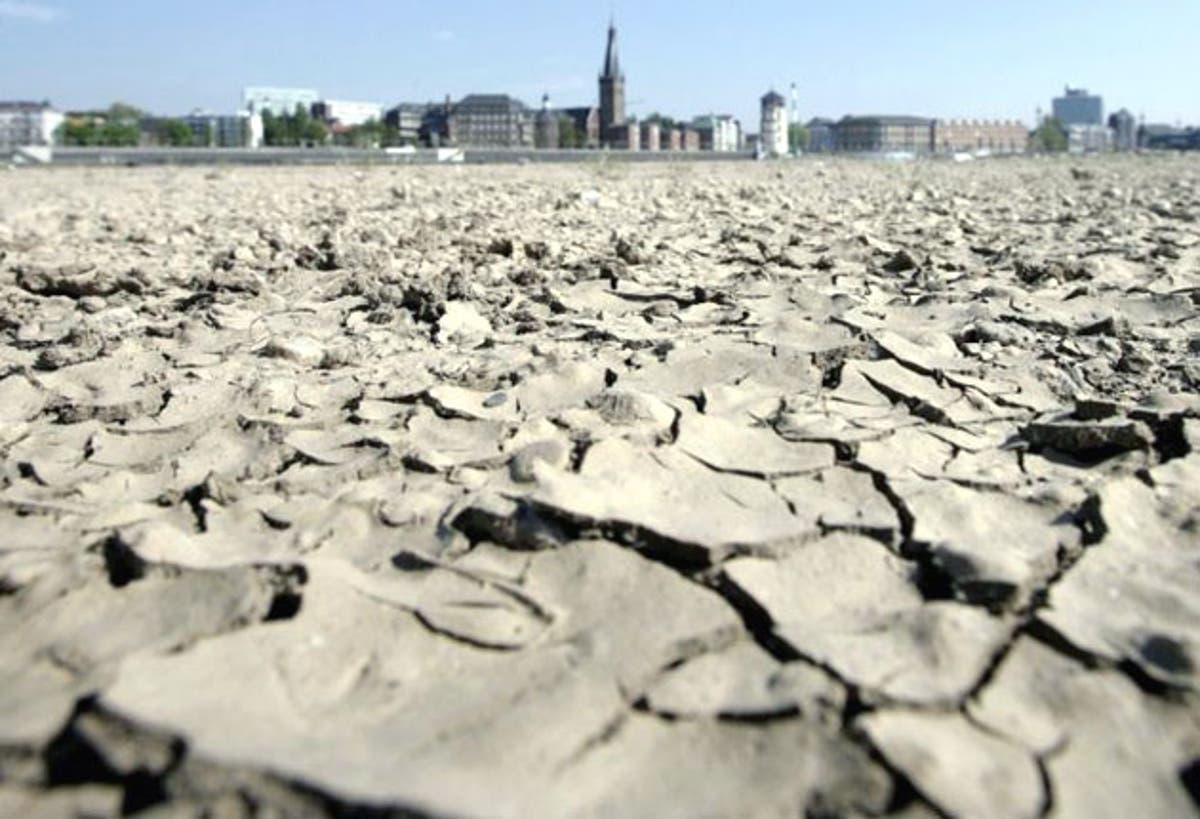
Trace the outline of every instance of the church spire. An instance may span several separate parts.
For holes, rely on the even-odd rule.
[[[615,26],[615,19],[610,19],[610,25],[608,31],[608,37],[604,65],[601,77],[604,79],[619,79],[621,76],[617,46],[617,32]]]

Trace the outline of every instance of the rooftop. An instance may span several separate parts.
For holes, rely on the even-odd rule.
[[[455,105],[455,111],[465,113],[503,113],[522,112],[527,110],[527,106],[523,102],[505,94],[472,94],[465,97]]]
[[[873,124],[907,126],[928,126],[934,121],[929,118],[906,115],[861,115],[853,116],[848,115],[840,119],[839,124]]]
[[[0,111],[9,112],[39,112],[51,109],[50,102],[16,101],[0,101]]]

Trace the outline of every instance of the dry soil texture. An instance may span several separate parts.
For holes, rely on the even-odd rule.
[[[1200,162],[1172,158],[928,165],[840,164],[383,169],[56,169],[0,173],[0,813],[8,815],[685,816],[1177,817],[1196,814],[1200,776]]]

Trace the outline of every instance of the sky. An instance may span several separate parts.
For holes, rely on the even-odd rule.
[[[397,103],[485,93],[510,93],[535,106],[547,92],[556,106],[595,104],[607,24],[615,15],[631,115],[659,112],[682,119],[705,113],[731,113],[757,131],[759,97],[772,87],[785,94],[796,83],[801,117],[872,113],[1032,120],[1068,82],[1103,95],[1107,112],[1124,107],[1152,122],[1200,124],[1200,48],[1200,0],[975,0],[860,0],[849,2],[690,0],[607,0],[587,4],[569,0],[417,2],[398,0],[0,0],[0,99],[47,99],[60,109],[103,107],[118,99],[164,115],[195,110],[234,112],[246,84],[313,87],[325,98]]]

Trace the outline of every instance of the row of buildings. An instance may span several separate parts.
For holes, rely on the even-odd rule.
[[[874,115],[870,116],[847,116],[838,121],[816,118],[806,122],[807,142],[806,151],[812,153],[947,155],[962,153],[985,153],[999,155],[1026,153],[1029,145],[1029,129],[1017,120],[933,119],[912,116]]]
[[[470,94],[457,101],[401,103],[389,109],[378,103],[323,98],[315,89],[256,86],[244,88],[241,109],[231,115],[198,111],[173,118],[142,117],[137,125],[142,143],[153,143],[169,133],[178,140],[180,123],[191,133],[190,144],[209,147],[258,148],[269,135],[271,118],[302,116],[322,123],[318,137],[340,143],[364,126],[374,125],[379,144],[531,149],[575,148],[638,151],[691,151],[740,152],[751,148],[762,156],[785,156],[802,150],[813,153],[932,155],[1025,153],[1030,147],[1031,133],[1016,120],[938,119],[910,116],[847,116],[837,121],[815,118],[804,124],[805,144],[796,144],[800,127],[794,93],[791,113],[783,96],[772,90],[760,99],[760,133],[748,136],[735,116],[709,113],[682,123],[656,114],[639,120],[626,114],[626,77],[619,58],[617,30],[610,22],[595,105],[554,108],[545,95],[538,110],[507,94]],[[1124,109],[1105,120],[1103,98],[1070,86],[1052,103],[1053,121],[1062,129],[1069,151],[1080,153],[1143,148],[1198,148],[1195,131],[1140,124]],[[0,103],[0,146],[52,144],[59,126],[82,118],[103,119],[103,113],[59,114],[46,103]]]

